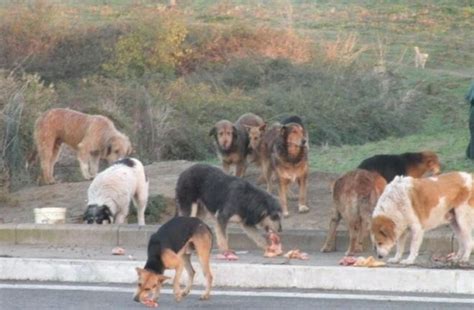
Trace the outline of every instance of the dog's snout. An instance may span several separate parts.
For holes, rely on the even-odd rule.
[[[378,257],[379,259],[383,259],[383,256],[379,254]]]

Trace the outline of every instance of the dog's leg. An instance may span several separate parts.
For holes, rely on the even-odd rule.
[[[89,174],[92,180],[97,174],[99,169],[100,157],[98,156],[92,156],[92,154],[89,158],[89,162],[88,166],[89,170]]]
[[[184,266],[188,275],[188,281],[186,286],[183,292],[183,297],[187,296],[189,293],[192,287],[195,274],[195,271],[191,263],[191,254],[184,253],[183,256]]]
[[[455,213],[456,218],[454,222],[457,227],[457,231],[456,236],[458,240],[459,248],[458,252],[455,257],[454,260],[461,262],[468,262],[471,254],[473,245],[472,242],[472,229],[471,225],[472,217],[469,209],[472,208],[468,205],[458,207]],[[468,210],[468,212],[465,211]]]
[[[262,175],[266,183],[267,187],[267,192],[271,194],[272,192],[272,177],[273,171],[271,165],[271,163],[267,160],[265,160],[262,164]]]
[[[227,237],[227,232],[226,227],[227,229],[227,223],[228,219],[221,214],[223,213],[219,213],[217,217],[216,226],[216,234],[218,247],[220,251],[225,252],[229,250],[228,242]]]
[[[195,248],[204,276],[206,280],[206,287],[204,293],[201,295],[200,300],[205,300],[209,299],[213,278],[210,267],[210,257],[212,246],[212,236],[210,232],[208,232],[200,236],[200,238],[197,238],[193,241]]]
[[[222,161],[222,163],[223,169],[226,174],[230,174],[230,164],[224,161]]]
[[[287,191],[289,183],[289,180],[281,177],[279,177],[279,196],[281,205],[283,212],[283,216],[288,218],[289,214],[287,202]]]
[[[419,249],[423,240],[424,235],[424,231],[419,225],[415,225],[410,228],[412,237],[410,248],[410,252],[409,256],[405,259],[400,261],[401,264],[407,265],[414,264],[416,258],[417,258],[419,251]]]
[[[320,251],[323,252],[332,252],[336,250],[336,233],[337,227],[342,217],[340,212],[334,206],[333,213],[333,214],[330,221],[328,233],[324,246],[322,247]]]
[[[345,254],[345,255],[349,256],[353,255],[356,251],[358,239],[358,237],[361,227],[360,219],[358,218],[352,220],[348,222],[349,235],[349,239],[350,239],[349,243],[349,247]]]
[[[244,160],[245,161],[241,161],[237,163],[236,164],[236,176],[239,177],[244,177],[246,169],[246,161]]]
[[[397,248],[396,253],[394,257],[389,259],[388,260],[389,263],[399,263],[404,253],[406,241],[408,236],[408,233],[406,229],[400,236],[397,243]]]
[[[264,250],[266,250],[267,246],[266,239],[262,236],[257,228],[253,226],[250,226],[243,224],[240,225],[249,238],[255,242],[255,244]]]
[[[192,217],[196,217],[198,213],[199,205],[197,202],[193,202],[191,206],[191,212],[190,216]]]
[[[163,262],[166,268],[175,269],[175,276],[173,282],[173,291],[175,298],[177,302],[181,301],[183,295],[183,291],[181,290],[180,283],[179,284],[184,267],[184,263],[182,258],[174,252],[170,250],[166,250],[161,256]]]
[[[38,145],[38,155],[40,159],[40,164],[42,172],[42,180],[44,184],[55,184],[54,175],[54,165],[56,161],[59,152],[59,148],[56,141],[49,139],[42,139],[43,145]]]
[[[307,174],[305,174],[297,179],[299,186],[299,199],[298,212],[301,213],[305,213],[309,211],[309,209],[307,206],[307,196],[306,198],[307,192],[307,178],[308,178]]]
[[[78,144],[78,160],[80,164],[81,173],[86,180],[88,180],[92,179],[92,177],[89,172],[89,156],[90,156],[87,152],[83,142],[82,142]]]
[[[136,194],[135,195],[134,200],[134,204],[137,210],[137,216],[138,224],[141,225],[145,225],[145,212],[147,205],[148,200],[149,184],[147,181],[142,180],[138,185]]]
[[[357,242],[355,251],[359,253],[364,251],[363,250],[364,246],[364,241],[368,235],[369,234],[370,224],[370,214],[367,214],[367,217],[362,216],[360,229],[357,238]]]

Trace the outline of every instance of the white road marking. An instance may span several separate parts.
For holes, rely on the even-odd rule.
[[[331,293],[313,293],[293,292],[271,291],[234,291],[212,290],[211,293],[212,296],[228,296],[251,297],[297,298],[314,299],[366,300],[381,301],[408,302],[446,303],[457,304],[474,304],[474,298],[462,298],[419,296],[382,295],[368,294],[353,294]],[[106,292],[127,293],[133,294],[136,287],[132,286],[130,288],[107,286],[65,285],[31,284],[10,284],[0,283],[0,289],[20,289],[43,290],[84,291]],[[205,291],[201,290],[193,290],[189,295],[200,295]],[[172,294],[172,289],[162,289],[161,294]]]

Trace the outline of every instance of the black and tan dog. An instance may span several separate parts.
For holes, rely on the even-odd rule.
[[[262,174],[267,184],[267,189],[270,193],[272,189],[272,176],[275,172],[279,182],[279,195],[284,217],[288,216],[287,193],[290,183],[297,181],[299,188],[299,200],[298,211],[301,213],[308,212],[307,201],[307,182],[309,170],[308,159],[308,135],[300,117],[296,116],[291,116],[280,123],[276,123],[268,130],[263,135],[258,149]]]
[[[397,176],[411,176],[417,178],[419,178],[429,172],[433,174],[439,174],[441,170],[441,166],[437,154],[431,151],[425,151],[421,152],[409,152],[401,154],[378,154],[364,160],[359,164],[358,168],[377,172],[385,178],[388,184]]]
[[[206,301],[209,297],[212,284],[212,276],[210,268],[210,255],[212,247],[212,233],[209,227],[198,218],[182,217],[175,217],[160,227],[157,232],[152,235],[148,244],[148,257],[144,268],[136,268],[138,276],[138,286],[133,300],[153,306],[157,306],[160,290],[163,282],[170,278],[163,275],[165,269],[175,269],[175,275],[173,283],[173,290],[176,301],[179,301],[190,292],[193,282],[195,272],[191,263],[191,250],[195,250],[201,265],[206,281],[206,289],[200,299]],[[182,291],[179,283],[183,269],[186,269],[188,276],[188,281],[184,290]]]
[[[226,258],[230,259],[228,255],[237,258],[229,249],[226,230],[229,222],[239,222],[247,235],[260,247],[266,251],[267,245],[266,239],[258,232],[257,226],[260,226],[268,233],[281,231],[281,208],[279,202],[270,194],[253,185],[247,181],[237,177],[228,175],[218,168],[204,164],[195,164],[181,173],[178,179],[176,189],[176,196],[177,214],[185,216],[195,216],[202,217],[209,213],[216,219],[216,233],[218,246]]]
[[[257,115],[250,113],[246,113],[240,117],[234,124],[227,120],[218,121],[210,131],[208,135],[214,137],[216,150],[218,156],[222,163],[223,168],[226,173],[230,173],[230,168],[235,165],[235,175],[240,177],[244,176],[247,165],[247,157],[251,152],[249,136],[247,127],[260,126],[264,124],[263,120]]]

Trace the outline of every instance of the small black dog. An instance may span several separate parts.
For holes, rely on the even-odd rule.
[[[148,257],[144,269],[136,267],[138,278],[138,284],[136,292],[134,296],[134,300],[152,306],[157,306],[157,299],[163,282],[169,278],[163,275],[165,269],[175,269],[175,277],[173,283],[173,289],[176,301],[180,301],[184,297],[189,294],[192,286],[195,273],[191,263],[191,250],[195,250],[199,260],[206,279],[206,289],[200,299],[206,301],[209,297],[212,284],[212,276],[210,268],[210,255],[212,248],[212,233],[209,227],[198,218],[180,217],[175,217],[160,227],[157,232],[152,235],[148,244]],[[183,269],[186,269],[189,277],[186,287],[182,291],[179,283]]]
[[[177,181],[176,194],[177,214],[187,216],[204,216],[206,210],[217,219],[216,232],[218,247],[225,255],[229,252],[226,229],[229,221],[234,221],[240,223],[245,232],[260,248],[266,249],[267,245],[266,240],[262,237],[255,226],[259,225],[267,232],[274,232],[281,231],[281,207],[277,199],[243,179],[226,174],[218,168],[204,164],[196,164],[182,172]]]

